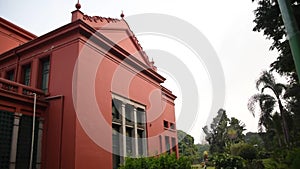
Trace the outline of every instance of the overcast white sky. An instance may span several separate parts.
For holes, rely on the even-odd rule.
[[[84,13],[92,16],[96,15],[105,17],[120,18],[121,9],[126,16],[145,13],[160,13],[175,16],[188,22],[198,28],[208,39],[215,49],[222,64],[225,76],[226,84],[226,98],[224,108],[227,112],[228,116],[233,116],[245,123],[248,131],[257,131],[257,120],[251,115],[247,109],[248,98],[257,92],[255,88],[255,80],[263,69],[269,69],[269,64],[276,59],[276,52],[270,52],[269,47],[271,42],[265,39],[261,33],[257,33],[252,31],[254,25],[253,21],[254,17],[253,11],[257,6],[249,0],[216,0],[212,1],[202,0],[191,0],[187,1],[169,0],[107,0],[80,0],[82,6],[81,11]],[[0,16],[39,36],[66,24],[71,21],[71,11],[75,10],[76,0],[38,0],[28,0],[24,1],[14,0],[0,0]],[[207,74],[203,65],[189,65],[197,78],[197,83],[199,86],[200,104],[198,118],[194,126],[190,131],[186,131],[194,137],[196,143],[203,141],[202,127],[206,125],[207,118],[209,113],[209,107],[211,103],[211,85]],[[170,39],[160,37],[146,36],[137,37],[145,50],[159,48],[178,55],[181,53],[188,53],[189,51]],[[180,112],[180,92],[172,82],[172,78],[166,86],[172,89],[175,94],[179,96],[177,100],[177,117]],[[174,50],[174,45],[178,46]]]

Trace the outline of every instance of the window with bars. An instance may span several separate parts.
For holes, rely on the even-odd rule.
[[[16,169],[21,169],[28,168],[29,166],[31,149],[32,123],[32,116],[22,115],[20,118],[19,128],[18,135],[17,148],[16,165]],[[33,151],[33,169],[35,165],[36,167],[37,151],[38,131],[39,121],[37,117],[35,125],[35,131]]]
[[[29,168],[30,156],[31,150],[32,128],[32,116],[24,115],[24,114],[18,117],[12,112],[0,111],[0,168],[10,168],[10,164],[13,162],[15,166],[14,169],[20,169]],[[33,153],[33,165],[32,169],[38,168],[37,161],[37,153],[38,149],[37,144],[41,141],[38,137],[39,129],[39,119],[37,116],[35,126],[35,131]],[[16,156],[12,158],[17,161],[11,161],[11,155],[15,154]],[[18,132],[14,133],[14,128],[18,128]],[[16,145],[11,144],[16,140]],[[15,121],[16,118],[18,118],[18,122]]]
[[[11,147],[12,137],[14,122],[14,114],[10,112],[2,111],[0,111],[0,168],[2,169],[9,168],[10,162]]]

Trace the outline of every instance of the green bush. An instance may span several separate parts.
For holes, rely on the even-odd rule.
[[[263,151],[259,151],[257,155],[257,158],[260,159],[266,159],[271,157],[270,153],[262,150]]]
[[[246,167],[244,168],[249,169],[265,169],[265,167],[262,161],[263,160],[253,160],[250,162],[249,160],[246,164]]]
[[[230,150],[231,154],[235,156],[240,156],[244,159],[250,161],[251,161],[257,157],[257,152],[256,148],[249,144],[245,143],[239,143],[231,145]]]
[[[215,155],[213,159],[214,159],[215,165],[215,169],[222,169],[220,168],[227,169],[232,169],[236,168],[239,169],[243,169],[244,167],[244,159],[242,157],[229,155],[230,154],[222,153],[224,154],[219,154]]]
[[[130,158],[126,158],[125,164],[118,168],[121,169],[190,169],[191,167],[191,161],[186,157],[181,157],[177,159],[175,155],[173,154],[171,155],[162,155],[158,157],[154,157]]]
[[[288,153],[287,160],[286,160],[290,167],[290,169],[298,169],[300,165],[300,149],[294,149],[296,150],[292,150]]]
[[[265,169],[290,169],[290,167],[289,167],[285,164],[282,162],[278,162],[274,159],[272,158],[268,158],[270,159],[264,159],[262,160],[263,162],[264,167],[265,165]]]

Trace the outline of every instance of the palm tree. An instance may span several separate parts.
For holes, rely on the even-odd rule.
[[[271,124],[274,122],[272,116],[273,118],[275,107],[278,106],[279,112],[281,119],[281,126],[284,137],[284,141],[289,148],[290,139],[289,136],[289,132],[286,120],[286,111],[282,103],[282,97],[286,88],[285,85],[284,85],[280,83],[276,83],[275,79],[271,72],[267,71],[263,71],[260,77],[259,78],[256,82],[256,86],[257,90],[260,90],[260,93],[254,95],[249,99],[248,106],[249,111],[255,116],[255,103],[259,102],[260,109],[260,111],[261,109],[259,122],[260,130],[262,130],[262,126],[263,126],[270,129],[275,124]],[[272,95],[264,92],[267,88],[268,89],[273,93]],[[279,133],[281,132],[276,132]]]

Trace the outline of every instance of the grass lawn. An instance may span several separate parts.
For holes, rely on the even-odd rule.
[[[203,169],[200,164],[196,165],[192,165],[192,169]],[[207,169],[216,169],[213,167],[207,167]]]

